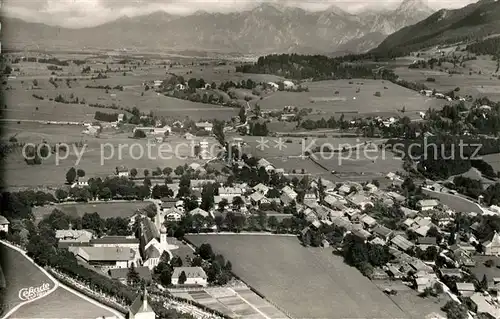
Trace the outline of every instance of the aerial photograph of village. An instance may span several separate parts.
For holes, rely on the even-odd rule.
[[[404,319],[500,319],[500,3],[496,0],[306,0],[136,0],[3,0],[1,8],[0,115],[0,318],[21,319]]]

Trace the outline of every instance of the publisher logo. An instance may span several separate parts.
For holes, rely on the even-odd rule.
[[[38,297],[46,294],[50,288],[50,284],[44,282],[41,286],[37,287],[35,287],[23,288],[19,290],[19,299],[23,301],[28,301],[34,299]]]

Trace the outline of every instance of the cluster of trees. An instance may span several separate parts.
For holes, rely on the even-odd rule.
[[[27,191],[13,192],[2,192],[0,198],[0,207],[3,215],[8,219],[30,219],[33,217],[32,210],[32,206],[42,206],[56,201],[52,194],[40,191],[26,190]]]
[[[118,119],[118,113],[106,113],[98,111],[96,111],[95,114],[94,119],[99,121],[110,122],[116,122]],[[124,117],[124,121],[126,120]]]
[[[346,263],[359,269],[362,274],[370,278],[373,272],[373,267],[380,267],[384,265],[389,261],[391,257],[388,246],[366,243],[349,233],[344,239],[342,252]]]
[[[227,284],[232,277],[231,270],[232,272],[232,266],[230,260],[226,261],[223,255],[217,254],[214,253],[210,244],[203,244],[196,249],[196,253],[201,259],[194,258],[192,266],[202,266],[204,269],[208,277],[207,281],[212,284],[219,285],[223,285]]]
[[[254,122],[250,122],[249,127],[249,135],[256,136],[267,136],[269,133],[269,131],[265,122],[264,123]]]
[[[56,191],[56,196],[58,200],[65,200],[69,196],[78,201],[87,201],[98,197],[101,199],[141,199],[141,200],[150,196],[150,190],[147,184],[140,186],[135,185],[135,183],[127,178],[123,177],[107,177],[104,179],[99,178],[90,178],[88,182],[89,186],[79,188],[77,187],[71,188],[69,193],[61,189]],[[72,169],[67,173],[67,181],[71,180],[71,178],[68,179],[68,173],[73,177]]]
[[[339,128],[344,130],[348,128],[349,128],[349,123],[348,121],[344,119],[344,114],[341,114],[341,115],[338,121],[334,116],[331,116],[327,121],[323,118],[320,119],[315,121],[310,119],[300,122],[300,126],[305,129],[310,130],[325,128],[332,128],[330,129]]]
[[[36,94],[32,94],[33,97],[39,100],[44,100],[44,97]]]
[[[392,71],[386,70],[376,73],[374,73],[371,67],[359,64],[344,63],[348,56],[342,59],[336,58],[331,58],[320,55],[277,54],[260,57],[255,64],[244,64],[236,68],[236,72],[274,74],[294,79],[313,79],[317,80],[334,79],[367,78],[379,78],[394,81],[398,78]]]
[[[38,58],[36,62],[40,63],[51,64],[61,66],[69,66],[69,62],[67,61],[56,59],[58,58]]]
[[[492,55],[496,56],[499,54],[500,42],[500,38],[496,37],[491,38],[480,41],[467,45],[466,50],[473,53],[480,55]]]
[[[63,68],[52,65],[48,65],[50,66],[47,66],[47,69],[50,71],[62,71],[63,69]]]
[[[124,89],[122,85],[117,85],[113,87],[112,87],[109,85],[104,86],[102,85],[86,85],[85,88],[97,89],[112,90],[110,89],[116,90],[123,91],[123,88]]]

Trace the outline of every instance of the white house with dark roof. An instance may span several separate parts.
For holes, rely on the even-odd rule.
[[[109,269],[116,268],[127,268],[133,263],[137,263],[137,258],[135,250],[130,248],[112,247],[87,247],[82,246],[73,248],[72,251],[78,259],[83,261],[92,266]]]
[[[191,216],[199,215],[206,218],[207,217],[212,216],[213,218],[212,214],[198,207],[190,211],[189,214],[193,215]]]
[[[75,230],[71,229],[71,224],[70,229],[64,230],[56,230],[55,236],[59,244],[66,247],[73,245],[88,245],[93,237],[93,233],[87,230]]]
[[[202,129],[209,132],[212,132],[213,128],[213,124],[209,122],[197,122],[199,123],[195,123],[195,125],[198,129]]]
[[[125,166],[121,165],[121,166],[116,167],[116,175],[118,175],[120,177],[128,177],[129,175],[129,171]]]
[[[485,255],[493,256],[497,256],[500,255],[500,235],[495,231],[491,237],[491,239],[487,241],[482,244],[483,250]]]
[[[353,194],[355,195],[348,196],[347,199],[348,201],[357,207],[363,210],[364,210],[369,206],[374,206],[373,202],[367,197],[361,194]]]
[[[430,199],[426,200],[420,200],[417,202],[417,206],[420,210],[421,211],[425,211],[435,209],[439,204],[439,202],[437,200],[433,199]]]
[[[7,219],[7,218],[1,215],[0,216],[0,232],[8,232],[9,225],[10,223]]]
[[[197,285],[205,287],[208,285],[207,278],[208,278],[203,268],[199,267],[175,267],[171,279],[173,285],[179,285],[179,278],[184,271],[186,277],[186,281],[182,284],[187,285]]]
[[[288,205],[296,199],[298,195],[290,186],[286,186],[282,188],[282,194],[280,198],[284,205]]]
[[[264,195],[266,195],[270,188],[262,183],[258,183],[260,184],[255,185],[252,189],[261,193]]]

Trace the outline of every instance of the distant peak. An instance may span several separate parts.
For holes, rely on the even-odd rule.
[[[426,1],[420,0],[403,0],[399,6],[397,10],[400,11],[407,11],[407,12],[415,10],[418,11],[427,11],[431,10]]]
[[[334,13],[338,15],[343,15],[348,14],[348,13],[337,6],[335,5],[330,5],[325,11],[325,12]]]

